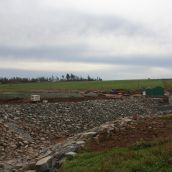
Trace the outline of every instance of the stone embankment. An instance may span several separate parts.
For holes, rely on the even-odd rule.
[[[55,172],[58,168],[65,157],[73,157],[76,151],[83,147],[88,138],[97,136],[102,129],[107,127],[107,133],[119,126],[115,123],[97,127],[108,121],[114,121],[119,116],[142,116],[162,113],[157,111],[161,104],[157,100],[138,98],[127,98],[122,100],[98,100],[74,103],[54,103],[40,104],[42,103],[34,104],[20,104],[0,105],[0,133],[1,137],[0,144],[0,170],[2,172],[35,170],[38,172],[50,171]],[[87,131],[92,128],[95,129],[85,133],[82,132]],[[126,120],[121,120],[125,123]],[[70,137],[66,140],[64,139]]]

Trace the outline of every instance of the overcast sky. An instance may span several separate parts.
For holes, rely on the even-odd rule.
[[[75,0],[0,0],[0,76],[26,76],[35,77],[45,75],[72,73],[82,75],[100,76],[104,79],[126,79],[149,78],[172,78],[172,1],[170,0]]]

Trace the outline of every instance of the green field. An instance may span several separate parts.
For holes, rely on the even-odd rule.
[[[166,84],[170,87],[172,87],[172,80],[166,80],[164,81],[168,83]]]
[[[162,80],[153,80],[149,79],[147,80],[127,80],[107,81],[81,81],[75,82],[77,81],[65,82],[49,82],[33,83],[13,84],[0,84],[0,92],[28,92],[33,91],[52,90],[97,90],[111,90],[112,88],[117,89],[115,88],[128,89],[136,89],[146,87],[154,87],[159,86],[163,87],[164,86]],[[172,80],[168,80],[169,83],[172,87]]]
[[[172,170],[172,160],[171,162],[172,154],[172,142],[170,141],[154,141],[152,142],[144,142],[128,148],[115,148],[108,151],[100,152],[91,152],[81,153],[74,158],[73,160],[69,160],[64,163],[63,167],[63,171],[66,172],[121,172],[171,172]]]

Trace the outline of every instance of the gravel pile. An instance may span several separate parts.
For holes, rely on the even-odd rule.
[[[0,161],[5,160],[16,158],[21,158],[23,156],[28,159],[34,156],[35,157],[48,146],[58,142],[58,139],[62,136],[70,136],[76,133],[79,133],[92,128],[100,125],[108,121],[114,120],[117,116],[121,115],[125,116],[134,115],[148,115],[157,113],[157,109],[160,105],[157,101],[149,99],[139,98],[126,98],[122,100],[102,100],[86,101],[74,103],[44,103],[32,104],[18,104],[0,105],[0,133],[1,137],[0,142]]]

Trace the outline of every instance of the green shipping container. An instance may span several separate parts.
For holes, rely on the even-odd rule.
[[[151,96],[163,96],[164,94],[164,88],[160,87],[157,87],[153,88],[148,88],[144,91],[146,91],[146,95]]]

